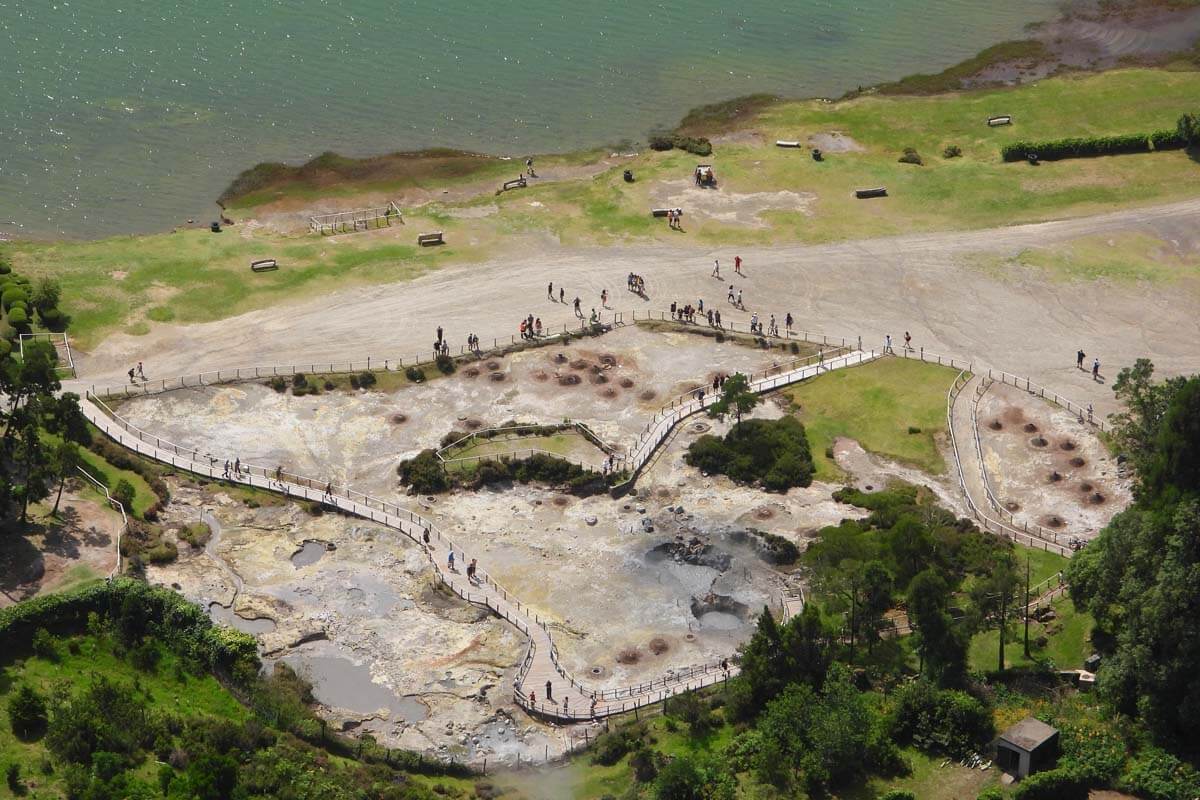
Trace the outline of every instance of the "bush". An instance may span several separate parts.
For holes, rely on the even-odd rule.
[[[745,420],[722,439],[711,435],[702,436],[690,446],[685,457],[687,463],[707,473],[725,474],[736,482],[748,484],[759,482],[766,490],[783,492],[794,486],[810,486],[812,479],[813,466],[811,454],[803,425],[793,417],[788,416],[775,420]]]
[[[1171,754],[1157,748],[1144,749],[1133,762],[1119,785],[1122,790],[1150,800],[1190,800],[1200,796],[1200,778],[1194,769]]]
[[[455,372],[456,366],[453,358],[446,354],[436,356],[435,363],[439,371],[445,375],[449,375]]]
[[[1005,800],[1005,796],[1002,790],[997,786],[991,786],[981,791],[977,796],[977,800]]]
[[[960,146],[951,144],[944,148],[943,153],[943,158],[948,159],[956,158],[962,156],[962,151]]]
[[[674,134],[656,134],[649,137],[649,145],[652,150],[661,151],[668,151],[672,149],[680,149],[698,156],[710,156],[713,150],[711,143],[707,138],[699,137],[691,137]]]
[[[377,384],[377,376],[372,371],[362,371],[357,377],[358,383],[360,387],[366,389]]]
[[[4,338],[0,338],[0,358],[3,358],[9,355],[12,351],[12,346],[10,342]]]
[[[55,639],[46,628],[42,627],[35,631],[31,644],[32,651],[38,657],[50,661],[55,661],[59,658]]]
[[[157,544],[144,551],[143,555],[146,561],[156,565],[173,562],[178,556],[178,550],[176,545],[171,541],[160,540]]]
[[[916,796],[912,791],[906,790],[889,790],[878,799],[881,800],[917,800]]]
[[[1087,777],[1075,770],[1059,768],[1030,775],[1021,781],[1013,793],[1013,800],[1086,800],[1090,790],[1090,782]]]
[[[212,532],[210,526],[204,522],[197,522],[188,525],[180,532],[179,538],[185,541],[193,547],[198,549],[204,547],[210,539]]]
[[[286,391],[287,385],[285,379],[281,376],[273,376],[266,384],[275,391],[281,393]]]
[[[120,503],[128,512],[133,513],[133,503],[135,496],[135,490],[131,483],[122,477],[117,483],[112,492],[112,497]]]
[[[908,434],[913,435],[919,434],[923,431],[920,427],[914,426],[908,426],[907,430]]]
[[[29,686],[22,686],[8,701],[7,708],[11,729],[18,738],[25,739],[34,738],[44,731],[47,723],[47,709],[45,699]]]
[[[1144,134],[1129,134],[1116,136],[1067,138],[1042,142],[1017,142],[1003,147],[1001,153],[1003,160],[1008,162],[1024,160],[1030,154],[1036,155],[1038,159],[1047,161],[1079,157],[1089,157],[1131,153],[1150,152],[1150,136]]]
[[[29,319],[27,312],[22,307],[14,307],[9,309],[7,316],[8,323],[19,332],[27,332]]]
[[[423,383],[426,379],[424,372],[416,366],[411,366],[405,369],[405,375],[408,380],[414,383]]]
[[[39,310],[39,316],[43,324],[49,329],[55,331],[61,331],[65,326],[65,318],[61,311],[56,307],[45,308]]]
[[[13,285],[11,285],[0,294],[0,303],[6,311],[11,307],[13,303],[19,301],[24,302],[28,302],[28,295],[23,288]]]
[[[904,163],[918,165],[923,165],[923,161],[921,157],[915,149],[911,147],[906,147],[898,160],[900,163]]]
[[[18,763],[12,762],[6,768],[6,782],[9,789],[14,795],[19,795],[24,794],[25,788],[21,780],[20,767]]]
[[[332,381],[327,379],[323,384],[323,388],[327,391],[331,391],[335,389],[335,385]]]
[[[307,376],[303,373],[295,373],[292,377],[292,386],[295,388],[299,388],[307,386]]]
[[[991,714],[981,702],[964,692],[939,689],[929,681],[919,680],[901,687],[895,694],[895,703],[889,721],[892,736],[900,743],[911,743],[919,749],[958,757],[977,750],[990,740],[993,730]]]
[[[1154,151],[1174,149],[1178,149],[1186,147],[1187,143],[1177,130],[1160,130],[1150,134],[1150,143]]]
[[[605,766],[610,766],[616,763],[629,752],[640,740],[626,727],[602,734],[596,738],[592,756],[593,763]]]
[[[431,494],[443,492],[449,489],[449,483],[443,465],[433,449],[427,449],[422,451],[416,456],[400,463],[397,469],[401,482],[411,487],[419,494]]]

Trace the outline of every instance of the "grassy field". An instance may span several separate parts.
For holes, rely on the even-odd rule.
[[[112,331],[145,334],[155,322],[208,322],[296,297],[311,297],[348,286],[406,281],[449,262],[473,262],[552,237],[569,246],[641,240],[705,246],[793,241],[818,242],[920,231],[985,227],[1079,214],[1190,196],[1200,171],[1195,155],[1180,151],[1051,162],[1035,167],[1000,162],[999,147],[1017,140],[1170,129],[1200,94],[1200,71],[1130,70],[1060,77],[1025,86],[929,96],[868,95],[836,102],[747,103],[745,113],[699,115],[695,124],[736,125],[741,132],[715,144],[714,163],[724,196],[789,191],[813,196],[806,210],[767,209],[758,216],[759,226],[685,215],[685,233],[673,231],[647,213],[667,180],[685,186],[698,157],[679,151],[647,151],[602,173],[543,183],[495,197],[490,182],[466,193],[462,183],[482,179],[474,170],[432,169],[392,178],[431,191],[457,187],[448,200],[405,210],[405,225],[336,239],[234,227],[219,235],[200,230],[86,242],[12,243],[15,266],[29,276],[53,275],[61,281],[73,338],[84,350]],[[1030,265],[1085,279],[1098,275],[1142,277],[1147,269],[1128,257],[1155,245],[1134,240],[1108,249],[1107,243],[1082,243],[1072,252],[1022,255]],[[301,207],[320,196],[376,195],[389,187],[316,175],[257,190],[241,201],[251,208],[281,198]],[[805,150],[775,148],[775,139],[799,139],[839,131],[856,146],[814,162]],[[424,252],[415,245],[416,232],[443,229],[448,245]],[[855,200],[855,187],[887,185],[890,197],[873,201]],[[551,157],[546,162],[568,166],[596,160],[595,152]],[[279,258],[278,272],[251,273],[250,259]],[[487,162],[484,179],[514,171],[514,162]],[[916,148],[925,166],[897,163],[904,147]],[[1012,127],[988,128],[986,117],[1002,113],[1014,116]],[[945,146],[960,146],[962,157],[943,158]],[[624,168],[635,171],[637,182],[623,181]],[[1161,270],[1177,269],[1167,260]]]
[[[1059,669],[1081,669],[1084,660],[1092,651],[1090,636],[1095,621],[1089,614],[1077,610],[1068,597],[1054,601],[1055,619],[1045,624],[1031,621],[1030,627],[1031,653],[1034,659],[1025,658],[1023,650],[1023,624],[1015,623],[1010,626],[1005,652],[1005,662],[1008,667],[1031,666],[1035,659],[1049,659]],[[993,630],[974,635],[970,643],[968,659],[970,669],[982,672],[995,671],[998,665],[999,631]],[[1046,636],[1045,647],[1038,647],[1035,643],[1039,636]]]
[[[1025,271],[1048,275],[1064,282],[1104,280],[1125,284],[1137,282],[1165,283],[1200,276],[1200,258],[1195,253],[1178,250],[1169,243],[1144,233],[1116,233],[1118,234],[1084,237],[1060,244],[1027,249],[1008,259],[986,259],[976,262],[983,271],[1002,277],[1018,276]]]
[[[937,446],[938,439],[946,434],[946,391],[957,373],[949,368],[898,358],[886,358],[860,367],[832,372],[789,389],[785,393],[798,409],[796,413],[806,427],[818,479],[832,481],[842,479],[842,473],[825,453],[837,437],[854,438],[868,451],[920,468],[932,474],[944,473],[946,466]],[[910,427],[920,429],[915,433],[909,433]]]

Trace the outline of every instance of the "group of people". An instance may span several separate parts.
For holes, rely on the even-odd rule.
[[[750,328],[751,333],[755,333],[760,335],[779,336],[779,328],[774,314],[771,315],[765,331],[757,313],[751,315]],[[791,321],[790,312],[787,316],[788,324],[788,330],[790,333]]]
[[[240,464],[240,456],[231,463],[228,459],[224,463],[224,468],[223,473],[225,478],[229,480],[232,476],[230,474],[240,476],[242,473],[242,468]],[[249,474],[249,468],[247,467],[246,473]]]
[[[885,335],[884,352],[889,353],[894,353],[894,349],[891,334]],[[911,344],[912,338],[910,332],[906,330],[904,333],[904,351],[911,351],[914,349]]]
[[[640,296],[645,297],[645,283],[643,277],[634,273],[630,273],[627,277],[627,288],[631,291]]]
[[[677,208],[667,210],[667,218],[670,229],[678,230],[682,231],[681,223],[682,209]]]
[[[531,314],[526,318],[522,319],[519,325],[519,332],[523,340],[531,340],[542,336],[543,328],[540,317],[536,318]]]
[[[706,312],[703,299],[699,299],[697,307],[689,304],[681,305],[673,301],[670,307],[670,312],[673,319],[684,322],[695,322],[698,315],[702,320],[706,318],[709,326],[721,328],[722,324],[720,311],[709,308]]]
[[[734,257],[734,262],[735,274],[745,277],[742,271],[742,259],[739,255]],[[714,258],[714,266],[710,277],[721,278],[719,258]]]
[[[140,360],[136,366],[129,369],[127,374],[128,374],[131,384],[136,384],[140,379],[143,383],[146,380],[144,372],[143,364]]]
[[[745,310],[742,291],[740,288],[735,291],[734,284],[730,284],[727,295],[728,302],[736,308],[743,310]]]
[[[480,581],[478,576],[477,559],[472,558],[466,568],[466,574],[469,582],[473,585],[479,585]],[[454,552],[451,548],[448,553],[447,560],[447,568],[449,572],[454,573],[458,572],[455,566],[456,561]],[[429,545],[429,531],[426,529],[423,536],[424,541],[427,546]]]
[[[1099,371],[1100,369],[1100,361],[1098,357],[1094,357],[1091,367],[1093,381],[1100,381]],[[1076,354],[1077,362],[1077,368],[1083,371],[1086,355],[1082,349],[1079,349]]]

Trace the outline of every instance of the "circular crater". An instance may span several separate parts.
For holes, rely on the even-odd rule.
[[[998,419],[994,419],[987,424],[990,429],[998,431],[1003,429],[1003,423]]]
[[[481,429],[483,426],[483,421],[476,418],[470,418],[464,422],[464,427],[468,430],[472,431]]]
[[[1092,483],[1085,481],[1080,484],[1079,489],[1082,492],[1087,493],[1093,491],[1094,487]]]
[[[689,426],[690,430],[695,433],[705,433],[711,430],[711,426],[705,422],[698,421]]]
[[[759,520],[769,520],[775,517],[775,512],[771,507],[763,506],[756,509],[753,513],[754,517]]]
[[[659,487],[655,493],[657,497],[665,499],[671,497],[671,491],[666,487]]]
[[[638,396],[640,400],[645,401],[649,401],[654,400],[657,396],[656,392],[648,389],[641,392]]]
[[[1047,477],[1047,481],[1050,483],[1055,483],[1061,481],[1063,477],[1058,471],[1052,471]]]
[[[1071,440],[1067,439],[1060,442],[1059,444],[1059,448],[1064,451],[1072,451],[1076,449],[1076,444]]]
[[[489,370],[496,370],[500,369],[501,363],[497,360],[493,359],[486,362],[484,366]]]
[[[569,363],[569,365],[572,370],[582,370],[586,369],[591,366],[589,362],[583,359],[578,359]]]
[[[638,663],[641,657],[639,651],[633,647],[627,647],[620,650],[616,656],[616,662],[625,665],[630,665]]]
[[[1027,433],[1036,433],[1038,430],[1038,426],[1031,422],[1027,423],[1023,426],[1023,430]]]
[[[566,507],[569,503],[569,499],[564,496],[560,495],[553,498],[552,503],[554,505],[557,507]]]
[[[605,675],[606,671],[603,666],[596,665],[589,668],[589,673],[594,677],[600,677]]]
[[[661,655],[669,650],[669,645],[666,639],[662,637],[653,637],[648,644],[648,648],[653,655]]]
[[[493,382],[504,382],[506,379],[506,374],[501,371],[493,371],[489,373],[489,380]]]
[[[619,384],[621,387],[626,389],[633,388],[635,384],[633,380],[627,377],[620,378]]]
[[[389,416],[389,421],[393,424],[402,424],[408,420],[408,418],[405,414],[401,413],[395,413]]]
[[[688,632],[690,633],[685,634],[684,639],[689,642],[693,642],[697,639],[694,633]]]
[[[568,362],[569,360],[568,356],[564,353],[559,353],[553,356],[553,362],[557,364],[563,364]]]
[[[463,372],[464,375],[471,378],[477,377],[481,374],[480,371],[477,367],[472,366],[467,368]]]
[[[1056,529],[1063,527],[1065,523],[1063,519],[1057,515],[1047,515],[1042,518],[1041,524],[1047,527]]]
[[[1106,501],[1106,497],[1101,492],[1093,492],[1086,498],[1086,502],[1091,505],[1098,505],[1102,504]]]
[[[1074,467],[1081,467],[1085,465],[1086,461],[1081,457],[1077,456],[1069,459],[1069,464]]]
[[[594,373],[590,378],[590,382],[594,384],[599,385],[605,384],[609,382],[609,378],[605,375],[601,373]]]
[[[611,387],[607,387],[597,392],[603,397],[609,399],[615,399],[618,395],[618,391]]]
[[[1043,437],[1039,435],[1034,437],[1029,441],[1030,445],[1036,448],[1043,448],[1048,445],[1048,441]]]
[[[546,372],[538,370],[533,375],[534,380],[538,382],[546,382],[550,376]]]
[[[572,374],[567,374],[559,377],[557,381],[560,386],[573,386],[578,385],[583,381],[578,375]]]
[[[1021,507],[1020,504],[1013,500],[1009,500],[1003,503],[1006,510],[1012,513],[1020,510]]]
[[[601,365],[608,367],[615,367],[619,361],[615,355],[606,353],[599,356],[598,360]]]

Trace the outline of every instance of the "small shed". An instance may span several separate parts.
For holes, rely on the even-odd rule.
[[[999,737],[996,744],[996,762],[999,767],[1019,779],[1052,765],[1058,755],[1059,731],[1035,718],[1027,717],[1003,732]]]

